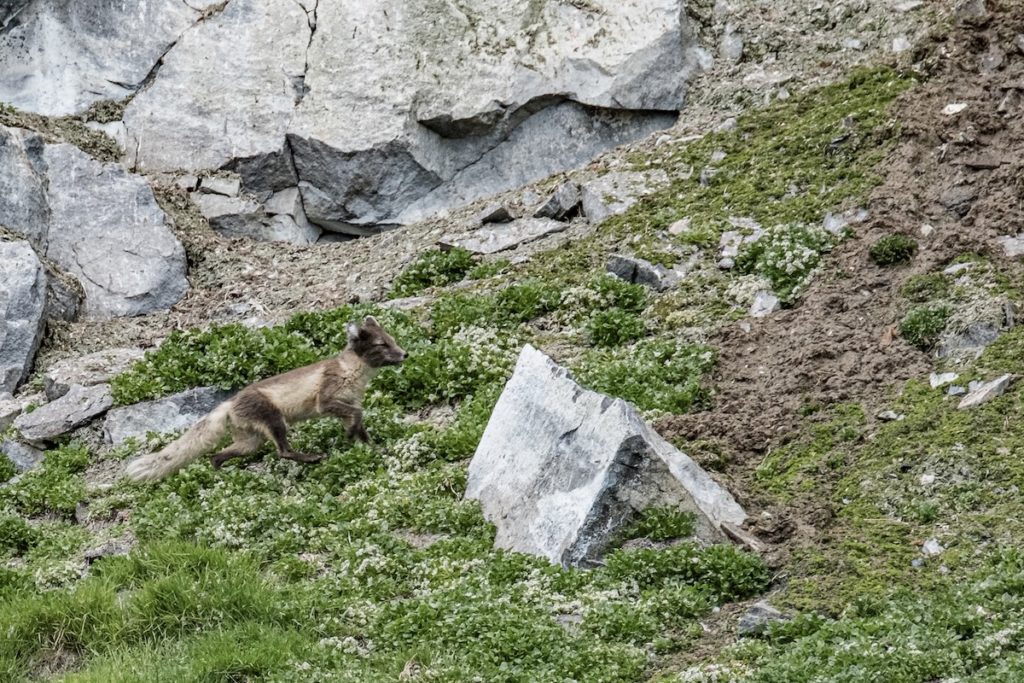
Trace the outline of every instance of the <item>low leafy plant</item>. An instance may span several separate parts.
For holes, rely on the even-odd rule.
[[[803,224],[782,224],[767,229],[761,237],[743,248],[736,261],[737,268],[742,272],[760,275],[770,281],[774,292],[782,302],[792,303],[806,287],[814,270],[820,264],[823,254],[833,249],[836,237],[819,226]]]
[[[714,365],[715,356],[710,348],[695,344],[686,344],[673,340],[652,338],[643,340],[632,346],[613,349],[596,349],[587,353],[574,370],[582,384],[598,391],[623,398],[633,403],[643,410],[658,410],[681,414],[708,399],[701,383],[704,373]]]
[[[588,322],[586,328],[587,336],[591,345],[601,347],[615,347],[642,338],[646,331],[646,326],[643,320],[635,314],[631,313],[619,308],[612,308],[607,310],[595,313]]]
[[[945,297],[950,292],[951,286],[949,278],[941,273],[929,273],[910,277],[901,287],[900,294],[906,299],[914,303],[924,303]]]
[[[392,286],[391,298],[413,296],[430,287],[442,286],[461,281],[473,269],[476,264],[471,253],[465,249],[456,247],[449,250],[432,250],[423,253],[396,278]]]
[[[929,350],[935,345],[949,320],[951,312],[948,306],[940,305],[925,305],[913,309],[906,314],[900,323],[899,330],[902,337],[912,344],[923,350]]]
[[[624,539],[646,538],[655,541],[664,541],[692,536],[695,531],[695,518],[693,513],[680,509],[675,506],[649,508],[643,511],[636,521],[625,532]]]
[[[917,242],[912,238],[904,234],[896,233],[880,237],[869,250],[869,257],[876,264],[882,266],[890,266],[910,262],[917,250]]]

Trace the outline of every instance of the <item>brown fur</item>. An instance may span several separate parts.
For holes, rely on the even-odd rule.
[[[232,443],[212,457],[213,466],[219,469],[227,460],[252,454],[268,439],[274,444],[280,457],[303,462],[316,462],[324,456],[295,452],[287,441],[287,426],[315,417],[332,416],[342,419],[350,437],[366,442],[369,438],[363,423],[361,406],[367,385],[380,367],[401,363],[407,355],[372,317],[367,317],[361,327],[351,323],[348,328],[349,344],[339,356],[290,371],[252,384],[218,407],[177,440],[158,453],[142,456],[128,465],[127,475],[136,480],[159,479],[179,469],[208,449],[230,428],[233,438]]]

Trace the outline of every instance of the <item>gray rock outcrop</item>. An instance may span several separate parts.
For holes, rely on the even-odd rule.
[[[0,225],[28,240],[38,253],[79,281],[86,299],[79,307],[78,294],[55,282],[52,315],[65,319],[79,311],[86,317],[96,319],[139,314],[171,307],[187,290],[185,249],[167,226],[167,220],[145,179],[127,172],[118,164],[97,162],[70,144],[44,144],[39,136],[24,130],[0,127]]]
[[[41,263],[28,242],[0,242],[0,322],[0,392],[13,392],[28,376],[45,327],[45,313],[47,289],[47,277]]]
[[[42,406],[29,413],[24,413],[14,420],[14,426],[26,440],[35,443],[43,443],[65,434],[107,411],[113,404],[110,388],[106,383],[89,387],[73,386],[63,397]]]
[[[627,282],[644,285],[658,291],[664,291],[678,285],[681,279],[680,274],[659,264],[654,264],[644,259],[621,255],[613,255],[609,260],[606,268],[608,272]]]
[[[990,381],[976,384],[972,384],[970,392],[962,399],[958,405],[958,409],[964,410],[976,407],[993,400],[1004,394],[1006,390],[1010,385],[1014,377],[1008,373]]]
[[[134,315],[169,308],[181,298],[187,289],[185,252],[181,244],[169,229],[166,216],[157,203],[149,185],[143,178],[129,173],[119,165],[98,163],[70,144],[46,145],[44,156],[47,164],[49,183],[48,197],[52,213],[45,255],[79,280],[86,294],[82,315],[96,319]]]
[[[160,0],[124,9],[115,2],[56,3],[32,0],[0,44],[0,98],[26,110],[52,114],[79,113],[98,100],[133,96],[123,119],[129,162],[145,172],[235,170],[245,190],[261,197],[290,188],[300,188],[307,218],[320,229],[359,235],[405,223],[572,168],[606,150],[672,125],[684,103],[689,79],[706,64],[679,0],[569,3],[546,0],[475,0],[460,4],[343,1],[326,3],[285,0],[232,0],[220,7],[210,0]]]
[[[0,454],[8,459],[14,466],[17,473],[20,474],[36,468],[44,461],[44,453],[40,450],[11,439],[4,439],[0,444]]]
[[[630,403],[581,388],[564,370],[532,346],[524,347],[514,373],[500,397],[469,467],[466,498],[480,501],[485,517],[497,526],[496,546],[545,557],[562,565],[587,565],[599,557],[617,531],[631,522],[639,511],[651,506],[675,505],[696,515],[697,537],[709,541],[724,541],[721,524],[741,525],[746,516],[739,504],[703,470],[646,425]]]
[[[106,416],[103,427],[104,439],[109,443],[116,445],[130,438],[144,438],[148,432],[161,433],[171,433],[181,431],[188,428],[212,410],[216,405],[230,397],[231,393],[212,387],[203,387],[189,390],[161,399],[113,409]]]
[[[613,215],[625,212],[642,197],[668,182],[668,176],[662,171],[647,173],[631,171],[627,172],[611,172],[590,181],[584,182],[581,187],[582,212],[587,219],[594,223],[598,223]]]
[[[62,1],[35,0],[30,2],[19,2],[10,10],[0,9],[0,25],[20,10],[16,20],[0,36],[0,100],[24,110],[55,116],[77,113],[102,100],[120,100],[137,91],[181,32],[198,20],[203,6],[212,4],[209,0],[185,3],[180,0],[152,0],[126,3],[114,0]]]

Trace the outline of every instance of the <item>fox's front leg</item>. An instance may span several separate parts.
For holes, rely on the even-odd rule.
[[[359,407],[348,404],[336,399],[331,399],[321,406],[323,414],[337,417],[341,419],[346,426],[349,437],[365,443],[369,443],[369,437],[363,422],[363,411]]]

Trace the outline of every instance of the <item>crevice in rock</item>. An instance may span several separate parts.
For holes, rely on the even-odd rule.
[[[309,53],[317,28],[317,23],[319,0],[315,0],[312,9],[308,9],[299,0],[295,0],[296,4],[301,8],[306,15],[310,33],[305,50],[303,73],[300,75],[290,77],[295,91],[295,105],[298,106],[309,92],[309,88],[306,84],[306,79],[309,68]]]
[[[0,8],[0,34],[4,33],[9,27],[13,28],[17,23],[15,20],[20,13],[30,4],[30,0],[25,0],[20,6]]]

